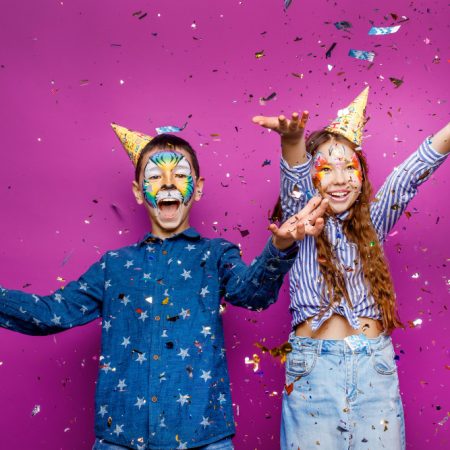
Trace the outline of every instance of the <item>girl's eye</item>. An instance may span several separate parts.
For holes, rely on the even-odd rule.
[[[356,170],[356,167],[352,165],[348,166],[347,165],[347,169],[352,170]]]
[[[332,170],[328,167],[324,167],[319,170],[322,172],[329,172]]]

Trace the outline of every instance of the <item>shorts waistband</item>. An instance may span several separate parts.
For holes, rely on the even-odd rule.
[[[293,350],[314,352],[320,355],[328,353],[340,355],[360,353],[363,354],[370,354],[374,351],[378,351],[383,349],[392,344],[391,337],[383,333],[375,338],[368,338],[364,335],[353,335],[341,340],[315,339],[308,337],[296,336],[293,331],[289,336],[289,342],[292,346]]]

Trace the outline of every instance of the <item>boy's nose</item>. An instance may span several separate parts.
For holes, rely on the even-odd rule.
[[[173,185],[173,178],[171,173],[164,173],[162,179],[162,184],[165,186],[169,185]]]

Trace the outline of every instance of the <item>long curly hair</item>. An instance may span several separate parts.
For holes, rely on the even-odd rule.
[[[384,329],[389,333],[395,328],[403,326],[398,317],[396,307],[395,292],[387,261],[370,218],[370,204],[372,200],[372,187],[368,177],[368,166],[364,155],[361,151],[355,151],[361,165],[363,177],[361,192],[355,203],[350,207],[348,216],[343,222],[343,231],[349,241],[356,244],[359,253],[364,279],[369,290],[380,310]],[[322,316],[335,302],[339,303],[343,297],[352,308],[352,304],[346,286],[344,273],[345,269],[339,262],[335,253],[324,231],[316,239],[319,268],[324,280],[324,289],[322,303]],[[311,133],[306,140],[306,148],[308,153],[314,156],[319,146],[326,142],[333,141],[343,143],[356,150],[356,146],[341,135],[332,133],[323,129]],[[280,201],[273,211],[273,218],[281,217]],[[326,222],[330,217],[325,217]]]

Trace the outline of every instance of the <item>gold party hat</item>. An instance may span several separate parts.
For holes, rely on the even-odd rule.
[[[365,113],[369,89],[368,85],[353,101],[348,107],[338,111],[338,115],[328,127],[326,127],[326,130],[343,136],[355,144],[360,147],[362,143],[362,139],[363,129],[366,122]]]
[[[123,146],[130,158],[134,166],[136,167],[140,155],[144,147],[151,141],[152,137],[137,131],[133,131],[113,123],[111,125],[113,129]]]

